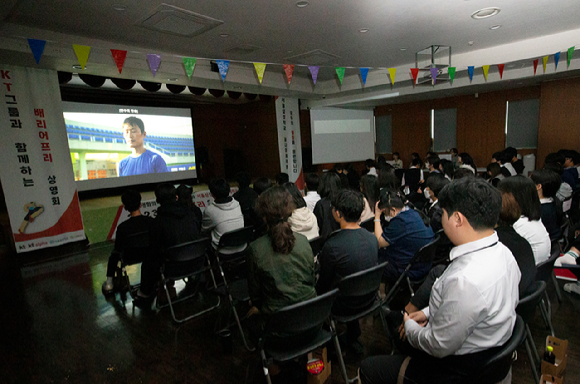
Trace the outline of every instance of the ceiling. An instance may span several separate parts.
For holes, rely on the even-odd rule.
[[[573,45],[580,49],[580,3],[576,0],[536,0],[520,1],[496,0],[396,1],[376,0],[309,0],[307,7],[299,8],[296,0],[222,0],[202,1],[110,0],[87,1],[45,0],[4,0],[0,12],[0,63],[37,67],[25,38],[48,40],[39,67],[71,72],[77,61],[71,44],[92,46],[85,73],[253,93],[297,97],[311,106],[336,105],[370,107],[424,94],[435,96],[447,92],[469,92],[473,89],[513,87],[555,77],[577,76],[580,69],[580,53],[566,69],[566,50]],[[450,46],[452,50],[451,66],[458,67],[453,87],[449,83],[432,86],[413,86],[409,69],[415,66],[415,53],[432,45]],[[210,59],[231,60],[230,68],[225,83],[210,67]],[[120,76],[109,49],[122,49],[129,52]],[[146,60],[146,53],[161,54],[161,65],[154,78]],[[501,10],[496,16],[478,20],[470,17],[475,11],[495,6]],[[182,62],[184,56],[198,58],[193,78],[187,79]],[[551,54],[544,76],[541,58],[536,78],[533,73],[532,60]],[[252,62],[268,63],[262,84],[258,80]],[[282,64],[297,64],[292,83],[287,83]],[[321,65],[317,83],[313,83],[307,65]],[[335,74],[334,66],[347,67],[342,85]],[[359,66],[371,68],[365,86],[360,77]],[[395,83],[391,84],[387,68],[397,68]],[[552,54],[562,51],[562,55],[556,72]],[[487,82],[483,77],[481,65],[491,65]],[[499,78],[497,64],[506,63],[503,79]],[[472,82],[467,75],[467,66],[476,66]],[[175,34],[181,32],[195,34],[190,36]]]

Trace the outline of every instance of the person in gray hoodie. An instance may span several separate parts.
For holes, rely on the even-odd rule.
[[[293,182],[287,182],[282,186],[289,192],[293,199],[295,206],[296,206],[288,220],[289,223],[293,232],[300,233],[305,236],[310,240],[319,236],[319,230],[316,216],[309,210],[305,201],[301,193]]]
[[[214,201],[205,211],[202,220],[202,233],[206,234],[211,232],[212,247],[217,250],[221,236],[225,233],[244,227],[244,219],[239,202],[229,196],[230,191],[230,187],[225,179],[215,179],[209,182],[209,189]],[[231,254],[243,251],[246,245],[239,247],[232,247],[220,251],[224,254]]]

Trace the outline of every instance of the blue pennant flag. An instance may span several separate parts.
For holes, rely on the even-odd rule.
[[[222,78],[223,82],[225,82],[225,80],[229,67],[230,61],[226,60],[216,60],[216,62],[218,66],[219,72]]]
[[[560,52],[558,52],[554,54],[555,68],[556,71],[557,69],[557,68],[560,56]]]
[[[368,75],[369,68],[360,68],[361,77],[364,85],[366,84],[367,75]]]
[[[474,70],[474,66],[468,66],[468,72],[470,79],[471,82],[473,79]]]
[[[39,62],[44,50],[46,42],[45,40],[29,39],[28,40],[29,46],[32,52],[34,57],[37,64],[39,64]]]

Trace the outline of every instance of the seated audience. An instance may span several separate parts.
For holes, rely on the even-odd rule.
[[[375,166],[375,161],[372,159],[368,159],[365,161],[366,173],[366,174],[375,175],[373,176],[378,176]]]
[[[424,190],[426,199],[427,199],[431,202],[425,206],[425,212],[430,220],[430,225],[433,231],[437,232],[442,229],[441,218],[443,213],[439,204],[438,197],[440,191],[451,182],[441,175],[437,175],[428,178],[425,184]]]
[[[560,227],[563,221],[564,217],[561,204],[555,197],[561,183],[561,177],[556,173],[552,171],[543,169],[545,170],[535,170],[530,177],[536,185],[538,195],[541,205],[541,219],[549,235],[551,240],[558,239],[561,237],[562,233]]]
[[[214,199],[213,203],[205,209],[202,221],[202,233],[206,234],[211,233],[211,241],[213,249],[217,249],[219,244],[220,239],[223,234],[244,227],[244,219],[239,202],[229,196],[230,192],[230,187],[225,179],[215,179],[210,181],[209,186],[210,193]],[[220,251],[224,254],[232,254],[240,252],[245,249],[245,245],[237,247],[229,247]]]
[[[398,152],[393,152],[392,155],[393,159],[392,164],[394,169],[402,169],[403,167],[403,163]]]
[[[306,196],[304,196],[304,200],[306,201],[308,209],[313,211],[316,204],[321,198],[317,191],[319,184],[319,175],[315,173],[307,173],[305,176],[306,192]]]
[[[522,216],[512,225],[516,232],[530,243],[534,254],[536,265],[548,259],[551,251],[551,243],[548,233],[541,220],[541,206],[534,182],[530,179],[521,175],[505,178],[498,184],[498,188],[502,194],[512,194],[521,209]]]
[[[258,197],[258,193],[250,187],[251,179],[248,173],[244,172],[238,172],[235,177],[235,178],[238,183],[238,190],[233,195],[234,199],[239,202],[242,213],[246,224],[252,223],[252,224],[256,221],[257,215],[255,215],[254,210],[255,204]]]
[[[467,153],[463,152],[458,155],[458,161],[460,165],[460,168],[469,169],[474,175],[477,174],[477,168],[471,156]]]
[[[453,180],[456,180],[467,177],[473,177],[475,176],[471,169],[465,168],[460,168],[456,170],[453,175]]]
[[[504,151],[506,154],[506,159],[510,158],[509,159],[509,161],[516,172],[518,174],[522,174],[525,168],[525,165],[524,165],[522,160],[517,158],[517,150],[513,147],[507,147]]]
[[[501,167],[498,162],[493,162],[487,165],[488,182],[490,183],[495,187],[497,187],[497,185],[504,177],[501,172]]]
[[[360,217],[357,221],[359,223],[365,221],[369,219],[374,218],[374,210],[376,203],[379,199],[380,188],[379,187],[379,181],[377,177],[370,175],[366,175],[361,178],[360,183],[360,190],[364,197],[364,209]]]
[[[409,169],[405,171],[402,180],[402,186],[405,187],[405,193],[409,194],[416,191],[418,189],[419,185],[424,179],[423,171],[421,168],[422,162],[419,158],[415,158],[411,161],[411,165]]]
[[[319,255],[320,269],[319,278],[316,287],[318,294],[322,294],[334,288],[341,279],[357,272],[362,271],[377,265],[378,243],[374,235],[362,228],[357,223],[363,210],[364,203],[362,193],[350,190],[343,190],[334,196],[332,203],[333,216],[340,226],[341,230],[326,241]],[[376,293],[364,296],[348,297],[341,296],[334,304],[333,312],[345,315],[357,313],[371,305],[374,301]],[[347,324],[347,345],[358,353],[362,353],[362,346],[358,340],[360,333],[360,327],[357,320]],[[368,177],[375,178],[366,174],[363,178]]]
[[[341,189],[341,184],[340,179],[336,173],[332,172],[326,172],[321,175],[318,191],[321,198],[316,204],[313,212],[317,219],[319,230],[319,235],[325,240],[331,233],[340,228],[338,223],[333,218],[331,206],[331,200],[336,193]]]
[[[424,168],[424,164],[420,156],[417,152],[413,152],[411,155],[411,161],[417,159],[419,160],[419,164],[418,167],[419,169],[423,169]]]
[[[379,262],[389,261],[384,273],[384,277],[387,283],[393,284],[401,274],[415,254],[419,249],[433,240],[434,234],[431,228],[426,226],[418,212],[405,206],[402,194],[396,191],[384,191],[375,208],[375,235],[379,244]],[[417,263],[409,272],[410,279],[416,280],[425,276],[431,267],[431,263]],[[382,212],[389,223],[384,229],[381,225],[380,216]]]
[[[281,186],[286,183],[289,182],[289,175],[286,173],[280,172],[282,173],[278,173],[275,178],[276,182],[276,185]]]
[[[439,169],[444,176],[446,177],[450,182],[453,177],[454,172],[455,170],[452,161],[445,159],[441,159],[439,165]]]
[[[451,160],[453,164],[454,168],[454,170],[457,170],[459,167],[460,166],[458,158],[459,154],[457,148],[452,148],[450,151],[452,158]]]
[[[378,180],[380,189],[386,188],[390,190],[398,189],[401,183],[395,173],[394,169],[390,167],[385,166],[378,169]]]
[[[435,173],[439,174],[441,173],[439,169],[440,161],[439,157],[436,155],[431,155],[426,158],[425,165],[428,170],[430,175]]]
[[[253,184],[253,188],[255,192],[259,195],[260,195],[265,191],[270,188],[273,184],[269,178],[261,177],[263,178],[258,178]]]
[[[428,307],[410,314],[404,313],[404,326],[400,332],[409,344],[397,341],[400,345],[398,349],[408,355],[380,356],[369,357],[362,362],[360,369],[360,379],[363,384],[387,384],[400,382],[434,384],[468,382],[482,367],[489,358],[497,353],[498,348],[510,339],[516,319],[515,309],[518,302],[519,269],[509,249],[499,242],[494,230],[501,208],[501,197],[497,190],[481,179],[475,178],[465,178],[453,182],[444,188],[439,197],[443,213],[443,226],[448,236],[455,245],[451,253],[452,262],[445,272],[434,284]],[[504,377],[484,377],[483,381],[493,383],[501,381]],[[498,376],[492,369],[489,376]]]
[[[282,186],[289,192],[292,197],[295,208],[292,213],[292,215],[288,218],[288,222],[290,225],[293,232],[299,233],[305,236],[310,240],[319,236],[319,230],[316,217],[308,208],[301,193],[294,183],[288,182]]]
[[[181,184],[176,190],[178,201],[182,204],[186,205],[187,207],[194,215],[198,229],[198,231],[201,230],[201,226],[202,214],[201,209],[194,203],[193,198],[193,188],[185,185]]]
[[[571,246],[570,250],[556,260],[555,266],[576,265],[580,264],[580,258],[579,260],[580,250],[580,236],[577,236]],[[576,269],[570,269],[571,272],[579,279],[575,282],[570,283],[566,283],[563,288],[565,292],[574,293],[580,295],[580,271]]]
[[[142,215],[140,210],[141,206],[141,195],[136,191],[131,189],[124,192],[121,197],[122,204],[124,209],[129,212],[130,218],[118,225],[116,233],[114,249],[108,260],[106,275],[107,279],[102,285],[102,291],[104,295],[108,295],[117,291],[124,289],[128,289],[127,282],[122,276],[121,263],[121,254],[127,247],[136,246],[140,244],[129,244],[127,239],[129,235],[145,232],[149,232],[154,221],[151,217]],[[144,257],[148,255],[141,255]]]
[[[577,168],[576,168],[579,163],[580,165],[580,155],[577,151],[571,150],[563,150],[559,151],[564,155],[564,161],[563,165],[564,169],[561,177],[563,182],[569,184],[573,191],[576,191],[578,184],[578,180],[579,176]]]
[[[562,203],[563,212],[567,212],[571,206],[571,199],[573,191],[569,184],[563,181],[562,181],[558,190],[556,194],[556,198]],[[543,170],[550,170],[555,172],[561,177],[563,172],[563,168],[561,164],[555,161],[548,162],[548,160],[544,166]],[[547,160],[550,155],[546,157]]]
[[[359,188],[360,184],[360,176],[356,169],[354,167],[352,163],[349,163],[343,172],[347,177],[350,190],[351,189],[356,190]]]
[[[497,161],[503,169],[507,170],[508,172],[502,172],[502,174],[506,177],[514,176],[518,174],[517,173],[515,169],[511,163],[511,159],[512,159],[509,153],[504,150],[499,153],[499,158],[498,156]]]

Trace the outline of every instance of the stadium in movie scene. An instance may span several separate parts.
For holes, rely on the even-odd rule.
[[[167,181],[175,178],[163,174],[196,170],[191,113],[189,109],[106,105],[82,103],[63,102],[63,110],[75,180],[80,181],[144,175],[159,175],[152,181]],[[180,175],[180,178],[193,177],[190,175]]]

